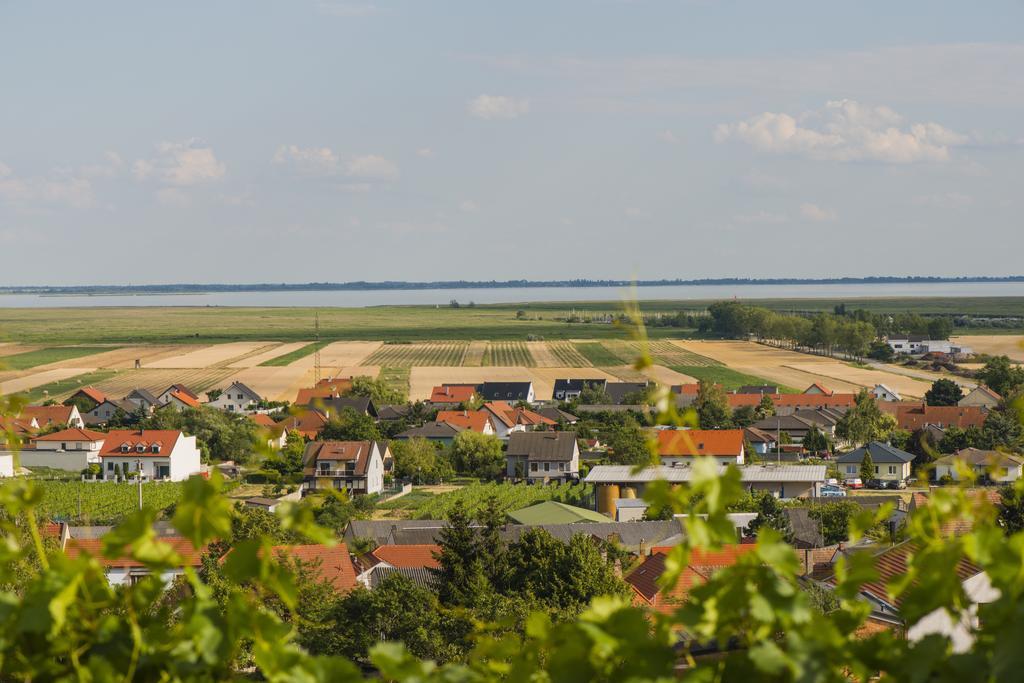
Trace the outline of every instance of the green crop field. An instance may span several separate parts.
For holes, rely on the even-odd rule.
[[[39,487],[44,495],[38,511],[46,519],[66,521],[72,524],[111,524],[117,522],[127,514],[138,509],[138,486],[127,483],[36,480],[35,485]],[[162,512],[175,504],[181,499],[182,483],[152,482],[143,484],[143,501],[145,506]]]
[[[318,349],[322,349],[331,342],[326,341],[319,341],[307,345],[295,350],[260,363],[260,366],[276,367],[289,365],[293,362],[312,354]]]
[[[599,342],[578,342],[574,344],[577,351],[586,358],[589,363],[595,366],[611,366],[624,365],[632,362],[632,357],[628,355],[625,357],[618,355],[604,345]]]
[[[590,361],[581,353],[572,342],[564,341],[547,342],[548,350],[566,367],[587,367],[591,365]]]
[[[95,347],[85,346],[76,346],[72,347],[49,347],[3,357],[0,361],[2,368],[8,370],[21,370],[33,368],[38,366],[115,350],[120,347],[112,346]],[[53,334],[60,328],[56,328],[51,333],[51,342]]]
[[[526,344],[522,342],[492,342],[488,344],[483,358],[482,365],[487,366],[511,366],[534,367],[536,363]]]
[[[373,365],[397,367],[442,366],[461,366],[465,357],[469,342],[459,341],[449,341],[447,342],[421,343],[393,343],[385,344],[363,361],[363,365]]]
[[[517,510],[544,501],[553,500],[575,505],[585,504],[589,500],[592,490],[589,485],[564,483],[548,485],[532,484],[488,483],[484,484],[473,484],[449,493],[444,493],[424,500],[422,505],[416,508],[412,516],[419,519],[446,519],[450,511],[457,503],[461,503],[472,516],[484,509],[491,497],[495,498],[499,509],[505,513]]]

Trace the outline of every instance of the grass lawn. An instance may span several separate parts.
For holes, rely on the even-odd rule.
[[[801,393],[792,387],[780,386],[774,382],[755,376],[733,370],[723,365],[707,366],[696,366],[681,365],[671,366],[672,370],[691,376],[699,380],[703,380],[721,384],[726,391],[730,391],[745,385],[778,385],[781,393]]]
[[[119,347],[97,347],[79,346],[77,347],[53,347],[40,349],[12,355],[0,359],[0,365],[7,370],[21,370],[33,368],[38,366],[114,350]]]
[[[386,510],[416,510],[437,495],[431,492],[418,489],[414,489],[413,491],[406,495],[394,500],[378,504],[376,508]]]
[[[319,341],[307,345],[295,350],[260,363],[260,366],[285,366],[290,364],[295,361],[312,354],[318,349],[322,349],[330,343],[329,341]]]
[[[576,350],[595,366],[615,366],[627,364],[632,361],[624,359],[614,353],[605,346],[599,342],[580,342],[575,344]]]
[[[31,403],[50,397],[72,392],[79,388],[97,384],[109,379],[117,374],[117,370],[98,370],[82,374],[35,387],[24,394]]]

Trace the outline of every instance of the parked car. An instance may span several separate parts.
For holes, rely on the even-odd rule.
[[[859,489],[864,487],[863,481],[859,478],[852,478],[844,480],[844,482],[847,487],[854,489]]]
[[[886,484],[883,480],[877,479],[869,479],[865,484],[865,488],[875,490],[881,490],[886,488]]]
[[[905,489],[907,485],[904,481],[900,480],[889,480],[884,483],[884,488],[890,490],[894,490]]]
[[[846,491],[841,487],[837,485],[827,485],[822,486],[820,493],[820,497],[846,497]]]

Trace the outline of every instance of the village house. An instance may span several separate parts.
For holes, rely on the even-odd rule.
[[[521,407],[515,407],[504,401],[494,401],[483,404],[481,412],[488,414],[494,427],[496,435],[503,440],[507,439],[511,433],[554,427],[557,423],[553,420],[529,409]]]
[[[971,390],[959,400],[957,405],[960,407],[976,407],[985,410],[990,410],[998,407],[1003,398],[999,394],[984,385],[979,385]]]
[[[303,388],[298,391],[294,405],[299,406],[309,406],[323,400],[342,397],[353,389],[353,383],[351,378],[333,378],[331,379],[322,379],[313,388]]]
[[[332,546],[317,544],[293,545],[280,545],[271,547],[271,551],[281,562],[292,562],[310,570],[316,579],[330,584],[337,593],[343,594],[352,590],[358,585],[355,568],[347,547],[343,542]]]
[[[202,405],[198,398],[189,393],[176,389],[172,391],[161,395],[164,405],[178,410],[189,409],[198,409]]]
[[[380,493],[383,489],[384,468],[383,455],[378,442],[370,441],[316,441],[307,443],[303,457],[305,491],[325,490],[332,489],[345,491],[352,495],[363,495]]]
[[[257,406],[263,399],[259,394],[241,382],[234,381],[214,399],[206,403],[210,407],[229,412],[236,412],[240,413],[255,410]]]
[[[195,436],[187,436],[178,430],[112,430],[105,435],[99,454],[104,479],[114,479],[123,472],[139,472],[144,480],[158,480],[181,481],[201,472],[200,452],[197,446]]]
[[[436,421],[460,427],[464,429],[483,434],[492,435],[496,433],[492,421],[491,414],[485,411],[469,411],[461,410],[459,411],[439,411],[436,417]]]
[[[81,416],[86,425],[98,425],[105,424],[120,413],[125,416],[133,415],[139,411],[139,406],[135,403],[122,399],[106,398],[94,408]]]
[[[631,401],[632,397],[646,394],[650,386],[649,382],[607,382],[605,386],[605,392],[610,398],[612,404],[617,405],[621,405]]]
[[[162,404],[159,398],[144,388],[135,388],[128,394],[123,399],[136,405],[140,409],[148,413],[152,413],[154,409]]]
[[[374,589],[388,576],[399,573],[420,586],[430,587],[432,576],[431,570],[440,567],[437,558],[442,549],[436,544],[409,544],[407,545],[381,545],[364,555],[357,557],[354,563],[358,572],[358,580],[369,589]]]
[[[87,412],[105,401],[107,397],[104,392],[91,386],[87,386],[80,389],[63,401],[63,405],[76,405],[81,412]]]
[[[915,355],[931,353],[940,353],[953,356],[968,355],[974,353],[971,347],[945,340],[930,340],[927,335],[910,335],[906,337],[888,339],[887,342],[895,353],[903,355]]]
[[[897,402],[902,400],[901,396],[898,392],[884,384],[876,384],[871,392],[877,401],[882,401]]]
[[[186,386],[180,383],[176,383],[169,386],[159,394],[158,393],[157,398],[161,404],[166,404],[170,402],[170,397],[174,394],[179,394],[190,398],[198,403],[200,398]]]
[[[524,479],[529,481],[568,480],[578,479],[580,454],[575,432],[546,432],[515,432],[510,435],[506,455],[506,474],[509,479]]]
[[[64,551],[70,560],[74,560],[82,556],[90,556],[96,559],[102,568],[109,584],[113,586],[122,586],[133,585],[142,579],[151,575],[151,571],[145,564],[126,555],[113,558],[106,557],[103,552],[104,542],[102,538],[69,538],[65,540]],[[202,557],[208,549],[204,546],[198,549],[194,548],[190,540],[179,536],[161,537],[160,542],[168,544],[176,556],[181,559],[181,563],[175,566],[163,569],[159,575],[165,585],[169,584],[176,578],[185,574],[185,569],[190,568],[198,572],[202,564]]]
[[[466,429],[466,428],[447,422],[442,422],[434,421],[425,423],[421,426],[408,429],[394,436],[394,440],[405,440],[417,438],[425,439],[429,441],[436,442],[446,445],[451,445],[458,434]]]
[[[479,394],[486,401],[500,401],[533,403],[535,399],[535,393],[532,381],[522,382],[485,382],[480,386]]]
[[[662,465],[670,466],[691,463],[694,457],[705,456],[714,458],[717,463],[740,465],[744,464],[744,433],[742,429],[704,430],[667,429],[657,432],[658,452]]]
[[[934,480],[940,480],[947,476],[956,482],[961,479],[960,469],[965,467],[973,472],[978,483],[1013,483],[1021,477],[1024,461],[1021,457],[993,450],[984,450],[971,447],[960,450],[953,454],[935,460],[933,474]]]
[[[915,456],[911,454],[879,441],[872,441],[864,446],[850,451],[839,456],[836,461],[844,479],[853,479],[860,478],[861,465],[865,458],[866,454],[870,453],[873,466],[874,478],[883,481],[905,481],[911,474],[911,467]]]
[[[42,436],[34,437],[28,447],[23,449],[20,454],[20,463],[26,467],[45,467],[77,472],[83,470],[92,464],[101,464],[100,452],[107,437],[105,433],[82,428],[70,428]]]
[[[60,405],[38,406],[30,405],[22,408],[18,418],[22,420],[27,420],[33,423],[35,428],[39,430],[47,430],[55,427],[64,428],[82,428],[86,425],[76,405]]]
[[[570,402],[579,398],[583,390],[588,387],[595,390],[604,391],[608,380],[601,378],[595,379],[556,379],[554,383],[552,397],[554,401],[565,402]]]
[[[802,393],[806,395],[817,395],[832,396],[835,392],[822,384],[816,382],[807,387]]]
[[[319,400],[316,400],[313,409],[324,414],[329,419],[338,418],[345,410],[351,410],[357,414],[377,418],[378,412],[371,398],[360,396],[343,396]]]
[[[674,585],[666,589],[661,585],[660,578],[668,569],[667,558],[673,547],[661,546],[652,548],[651,554],[634,570],[623,578],[633,590],[633,604],[665,614],[672,614],[687,600],[689,592],[695,587],[706,582],[717,572],[736,563],[740,557],[757,549],[755,544],[736,544],[715,550],[693,549]]]
[[[912,432],[931,426],[943,429],[953,426],[963,429],[973,426],[980,428],[984,423],[987,416],[987,411],[975,406],[962,407],[958,406],[928,406],[922,403],[894,403],[878,402],[879,409],[891,414],[895,413],[897,425],[900,429]]]
[[[441,384],[443,385],[433,387],[429,401],[434,407],[459,405],[471,402],[477,398],[478,394],[478,385],[474,384]]]

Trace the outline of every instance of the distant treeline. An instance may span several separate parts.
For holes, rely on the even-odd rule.
[[[975,276],[963,277],[917,276],[899,277],[889,276],[818,278],[728,278],[638,280],[577,279],[565,280],[525,280],[483,281],[461,280],[416,282],[394,281],[369,282],[365,281],[340,282],[225,284],[165,284],[141,285],[15,286],[0,287],[0,293],[12,294],[87,295],[204,293],[225,292],[399,290],[469,289],[610,287],[639,286],[764,285],[961,283],[987,283],[1024,282],[1024,275],[1009,276]]]

